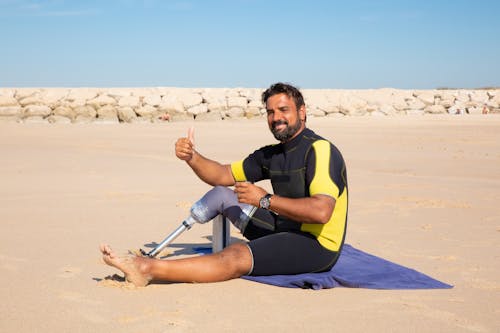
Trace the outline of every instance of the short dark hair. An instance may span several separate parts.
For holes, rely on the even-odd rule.
[[[279,94],[283,93],[294,100],[298,112],[301,107],[305,105],[303,96],[301,92],[295,87],[291,85],[286,83],[279,82],[274,84],[273,84],[266,90],[262,94],[262,101],[265,106],[268,99],[273,96]]]

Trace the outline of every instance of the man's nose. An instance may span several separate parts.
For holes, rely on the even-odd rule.
[[[277,110],[273,112],[273,121],[282,120],[283,118],[283,113]]]

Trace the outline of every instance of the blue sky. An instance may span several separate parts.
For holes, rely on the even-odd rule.
[[[163,86],[196,87],[265,87],[276,81],[292,82],[302,88],[361,89],[391,87],[405,89],[424,89],[442,87],[470,88],[500,85],[500,0],[417,1],[397,0],[308,1],[234,0],[98,0],[80,1],[58,0],[0,0],[0,87],[130,87]]]

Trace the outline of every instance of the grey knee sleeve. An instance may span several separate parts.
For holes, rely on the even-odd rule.
[[[236,195],[233,190],[223,186],[216,186],[205,194],[204,196],[191,207],[191,215],[198,223],[205,223],[211,220],[220,214],[226,217],[243,233],[251,217],[257,208],[248,204],[239,203]]]

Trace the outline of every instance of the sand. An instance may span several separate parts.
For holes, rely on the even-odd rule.
[[[240,279],[214,284],[154,284],[141,289],[130,286],[100,259],[98,247],[104,240],[120,251],[147,247],[172,232],[187,214],[189,206],[208,189],[174,154],[174,141],[185,134],[191,123],[112,125],[86,124],[76,125],[0,124],[0,332],[313,332],[414,332],[499,332],[500,325],[500,116],[454,116],[312,118],[308,120],[309,127],[336,143],[343,153],[348,166],[350,201],[347,243],[373,254],[415,269],[455,286],[451,290],[389,291],[339,288],[319,291],[279,288]],[[260,146],[274,141],[263,120],[194,123],[197,149],[207,156],[226,162],[239,159]],[[211,225],[197,225],[180,236],[169,249],[172,255],[193,256],[193,246],[210,246]],[[233,238],[241,237],[233,230]]]

